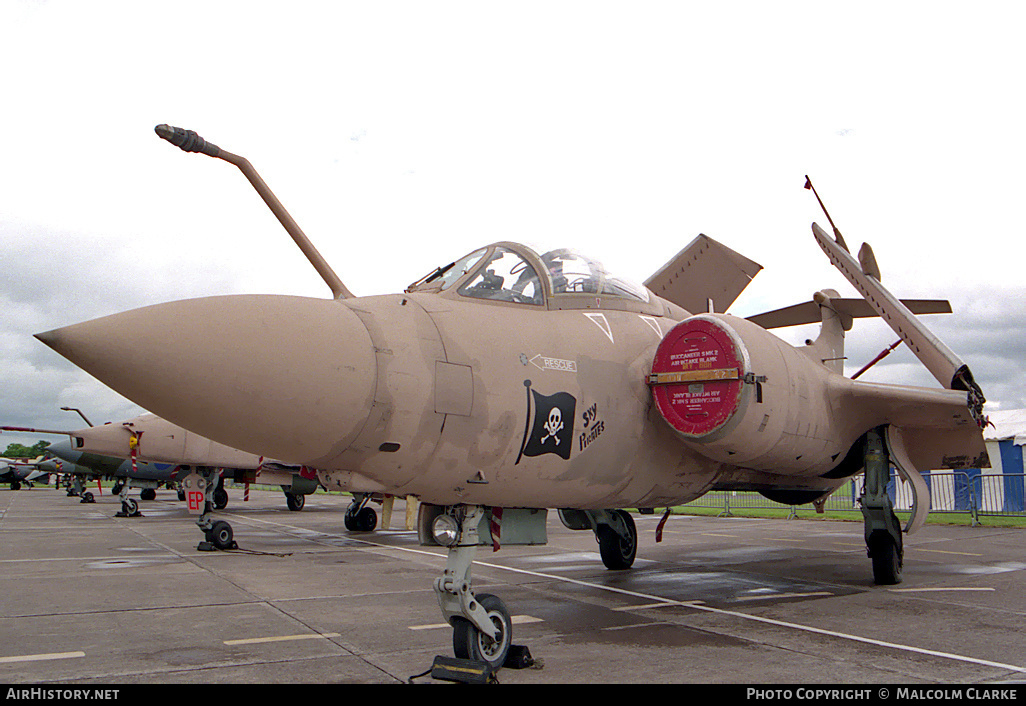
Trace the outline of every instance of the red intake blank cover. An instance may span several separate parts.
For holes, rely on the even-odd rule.
[[[742,354],[736,347],[731,336],[712,319],[689,319],[678,324],[666,335],[656,350],[652,373],[698,373],[696,381],[673,383],[653,384],[652,389],[658,409],[665,420],[677,431],[689,436],[700,437],[719,429],[730,419],[739,406],[745,371]],[[726,376],[736,379],[704,380],[701,371],[709,371],[709,377]]]

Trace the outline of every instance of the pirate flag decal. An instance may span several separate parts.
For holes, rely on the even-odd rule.
[[[554,453],[569,461],[571,452],[576,404],[576,399],[566,391],[547,396],[531,389],[531,380],[525,380],[524,384],[528,392],[528,410],[524,440],[516,464],[524,456],[537,456],[548,453]]]

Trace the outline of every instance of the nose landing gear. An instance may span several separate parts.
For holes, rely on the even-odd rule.
[[[481,506],[466,506],[461,513],[442,515],[456,522],[449,547],[446,568],[443,576],[435,581],[434,588],[443,616],[453,628],[454,653],[457,658],[470,659],[485,662],[494,670],[503,666],[510,647],[512,638],[512,622],[506,607],[500,599],[490,594],[475,595],[472,589],[470,576],[473,559],[480,539],[478,527],[485,514],[485,508]]]
[[[206,467],[198,467],[182,479],[182,488],[185,494],[190,514],[199,515],[195,523],[204,533],[205,541],[200,542],[196,548],[201,551],[237,549],[238,545],[233,539],[233,531],[230,524],[223,520],[214,521],[211,517],[213,508],[220,509],[227,501],[227,495],[217,476],[217,469]],[[225,501],[219,504],[218,500]]]
[[[485,666],[491,673],[505,666],[523,667],[530,659],[526,647],[513,644],[512,618],[506,605],[499,597],[489,593],[475,594],[471,586],[471,568],[478,545],[490,545],[496,550],[501,542],[508,545],[534,545],[546,543],[545,510],[491,508],[477,505],[442,507],[422,503],[419,510],[418,533],[422,545],[447,547],[448,552],[445,572],[434,583],[435,594],[443,616],[453,629],[453,651],[456,658]]]

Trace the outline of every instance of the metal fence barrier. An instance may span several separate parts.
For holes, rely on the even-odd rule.
[[[923,475],[930,490],[930,513],[968,513],[973,525],[978,524],[980,515],[1026,517],[1026,474],[984,474],[977,470],[952,472],[935,472]],[[733,510],[762,509],[782,509],[791,511],[789,517],[796,516],[798,507],[774,502],[756,492],[738,491],[714,491],[684,506],[721,509],[720,515],[729,516]],[[860,511],[859,498],[862,492],[863,475],[859,474],[843,485],[830,496],[824,504],[824,511]],[[912,500],[911,487],[894,472],[888,486],[888,493],[897,511],[911,510]]]

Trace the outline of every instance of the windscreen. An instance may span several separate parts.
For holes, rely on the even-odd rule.
[[[649,302],[649,295],[644,287],[609,273],[601,263],[590,259],[572,250],[561,249],[547,252],[540,258],[548,269],[551,278],[554,294],[577,293],[622,297],[644,302]]]

